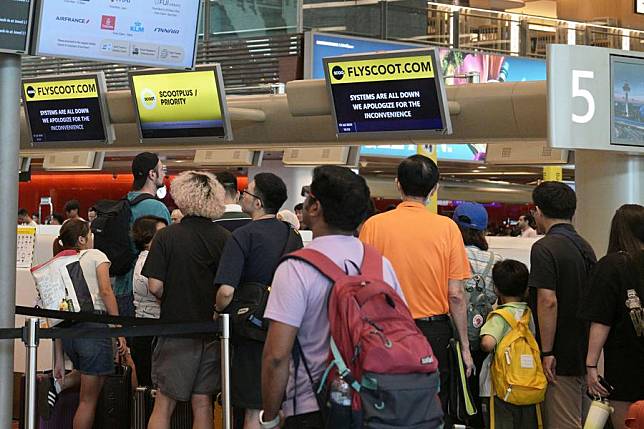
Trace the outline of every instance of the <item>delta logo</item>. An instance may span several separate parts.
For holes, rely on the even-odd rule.
[[[159,33],[170,34],[178,35],[180,33],[180,29],[168,28],[156,27],[154,30],[155,33]]]
[[[87,24],[91,21],[90,20],[85,18],[81,18],[65,16],[57,16],[56,19],[58,21],[70,23],[83,24]]]
[[[111,30],[111,31],[115,30],[116,17],[114,16],[102,15],[101,22],[101,29],[106,30]]]

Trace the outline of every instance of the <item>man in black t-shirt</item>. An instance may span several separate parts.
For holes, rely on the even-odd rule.
[[[535,243],[531,251],[531,271],[528,285],[536,294],[536,311],[544,371],[549,382],[545,404],[545,427],[560,429],[580,429],[588,407],[585,380],[585,360],[588,341],[588,324],[576,316],[583,289],[587,286],[589,272],[596,260],[593,249],[575,230],[571,223],[576,209],[576,195],[570,187],[560,182],[544,182],[533,190],[533,201],[537,207],[535,218],[539,232],[546,233],[545,237]]]
[[[232,300],[235,289],[247,283],[271,284],[275,270],[284,254],[302,247],[301,239],[287,224],[276,219],[276,214],[287,199],[287,191],[284,182],[276,175],[269,173],[259,173],[242,194],[241,205],[243,210],[252,217],[253,221],[246,225],[235,230],[226,244],[215,280],[215,284],[220,285],[216,300],[216,311],[223,311]],[[234,407],[246,410],[244,429],[259,428],[259,411],[262,407],[261,390],[261,363],[263,348],[263,342],[234,337],[233,360],[231,370],[231,401]]]
[[[214,314],[215,289],[213,283],[225,244],[230,236],[229,232],[211,221],[223,214],[223,189],[213,174],[190,171],[181,174],[172,183],[172,197],[184,216],[181,222],[173,224],[157,233],[142,271],[143,276],[148,277],[148,288],[161,302],[160,319],[164,321],[199,322],[212,321]],[[191,401],[195,427],[213,427],[212,397],[220,388],[219,347],[212,336],[185,336],[181,337],[158,337],[152,357],[152,379],[158,390],[148,428],[168,427],[173,412],[177,401]]]

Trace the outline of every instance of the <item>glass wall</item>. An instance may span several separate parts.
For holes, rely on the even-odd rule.
[[[298,31],[298,19],[301,0],[207,0],[204,15],[210,29],[209,38],[215,38],[264,36],[279,34],[294,33]]]

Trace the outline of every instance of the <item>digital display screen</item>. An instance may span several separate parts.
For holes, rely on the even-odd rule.
[[[412,44],[353,37],[344,35],[338,35],[310,32],[310,45],[305,46],[311,62],[308,66],[310,67],[310,76],[304,78],[321,79],[325,77],[323,59],[326,57],[335,57],[343,55],[354,54],[367,53],[379,51],[388,51],[414,49],[421,46],[417,44]]]
[[[211,70],[184,72],[165,72],[131,75],[131,87],[137,110],[141,136],[142,139],[186,138],[199,137],[230,138],[230,128],[225,109],[225,96],[222,92],[221,70],[217,67]]]
[[[0,51],[21,53],[26,52],[28,43],[28,34],[31,5],[31,0],[4,0],[0,9]]]
[[[436,57],[434,49],[420,51],[403,51],[392,53],[329,58],[325,58],[325,69],[327,81],[331,94],[338,136],[356,133],[371,133],[413,131],[451,132],[451,124],[445,114],[446,100],[440,72],[436,67]]]
[[[611,120],[611,144],[618,145],[624,145],[644,147],[644,58],[640,58],[616,56],[611,56],[611,91],[612,97]]]
[[[186,69],[194,66],[197,32],[199,16],[200,0],[147,0],[143,1],[125,0],[98,1],[94,0],[41,0],[36,41],[36,55],[86,59],[118,63]]]
[[[104,121],[103,102],[101,95],[102,82],[97,74],[88,76],[69,78],[62,80],[31,79],[23,81],[23,99],[33,143],[66,142],[104,142],[108,140],[106,133],[106,125]]]

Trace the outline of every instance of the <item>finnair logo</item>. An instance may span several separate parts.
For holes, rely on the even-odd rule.
[[[154,30],[154,32],[169,34],[179,34],[180,32],[180,30],[171,28],[166,28],[156,27]]]

